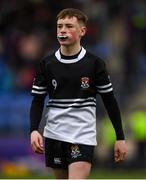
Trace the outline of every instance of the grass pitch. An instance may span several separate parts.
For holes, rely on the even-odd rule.
[[[104,169],[106,170],[100,169],[102,170],[98,169],[93,169],[90,176],[89,175],[89,179],[146,179],[146,169],[144,170],[131,170],[133,169],[127,170],[112,170],[106,169],[108,170]],[[23,177],[8,177],[4,175],[0,174],[0,179],[54,179],[54,176],[52,175],[34,174],[30,175],[31,176]]]

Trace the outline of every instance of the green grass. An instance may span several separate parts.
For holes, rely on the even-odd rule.
[[[146,170],[108,170],[110,169],[105,170],[101,169],[102,170],[97,169],[97,171],[95,168],[94,171],[93,169],[89,178],[90,179],[146,179]],[[36,174],[26,177],[7,177],[3,175],[0,175],[0,179],[7,179],[5,178],[14,179],[16,178],[21,179],[52,179],[55,177],[52,175],[39,175],[39,174],[37,175]]]
[[[96,170],[93,170],[90,177],[88,178],[93,179],[146,179],[146,171],[144,170],[108,170],[110,169],[106,170],[99,170],[99,168],[96,172]]]

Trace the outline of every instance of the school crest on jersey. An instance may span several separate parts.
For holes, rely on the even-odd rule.
[[[76,158],[80,156],[81,156],[80,150],[78,145],[74,145],[72,146],[71,147],[71,154],[72,158]]]
[[[82,77],[81,80],[81,87],[84,89],[89,88],[90,84],[89,86],[89,77]]]

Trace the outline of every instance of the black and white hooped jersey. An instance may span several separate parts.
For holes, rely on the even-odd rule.
[[[109,93],[113,91],[112,85],[108,74],[105,67],[105,64],[102,60],[88,52],[82,47],[80,53],[74,58],[63,59],[59,50],[53,54],[45,58],[41,61],[37,70],[32,89],[32,96],[49,96],[47,107],[47,111],[45,115],[46,121],[46,125],[44,129],[44,136],[50,138],[73,143],[77,143],[91,145],[96,145],[96,93],[103,94],[103,95]]]

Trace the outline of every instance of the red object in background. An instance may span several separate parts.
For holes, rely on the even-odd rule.
[[[21,71],[19,71],[16,82],[17,87],[21,89],[30,89],[32,85],[33,80],[35,72],[34,68],[29,67],[28,69],[28,67],[26,68],[21,69]]]

